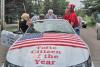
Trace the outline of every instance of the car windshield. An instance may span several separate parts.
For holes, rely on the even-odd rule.
[[[73,29],[69,23],[67,21],[63,20],[42,20],[44,21],[39,21],[35,22],[33,27],[35,27],[33,29],[38,32],[47,33],[53,33],[51,32],[56,33],[72,33],[73,34],[74,33]]]

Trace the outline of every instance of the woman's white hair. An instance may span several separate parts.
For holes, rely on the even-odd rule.
[[[54,10],[50,9],[49,8],[48,13],[51,12],[53,13],[53,11]]]

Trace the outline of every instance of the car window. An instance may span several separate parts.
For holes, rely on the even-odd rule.
[[[100,22],[100,14],[97,14],[97,20],[99,24]]]
[[[74,33],[73,29],[70,24],[66,21],[62,20],[45,20],[41,22],[37,21],[38,22],[34,23],[34,30],[40,32],[49,32],[62,33]]]

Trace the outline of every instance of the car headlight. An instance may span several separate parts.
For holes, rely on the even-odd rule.
[[[21,66],[15,65],[7,61],[5,61],[4,66],[5,67],[23,67]]]

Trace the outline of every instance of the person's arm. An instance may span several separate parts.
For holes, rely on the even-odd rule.
[[[17,23],[17,29],[19,32],[19,20]]]
[[[57,15],[54,15],[54,18],[57,19]]]
[[[78,25],[78,21],[77,16],[74,12],[70,17],[70,22],[73,27],[76,27]]]
[[[48,15],[46,13],[45,18],[46,19],[48,19]]]
[[[19,31],[21,31],[23,34],[22,26],[22,22],[24,21],[20,21],[19,23],[18,21]]]
[[[32,19],[29,19],[26,24],[27,25],[30,27],[33,26]]]

